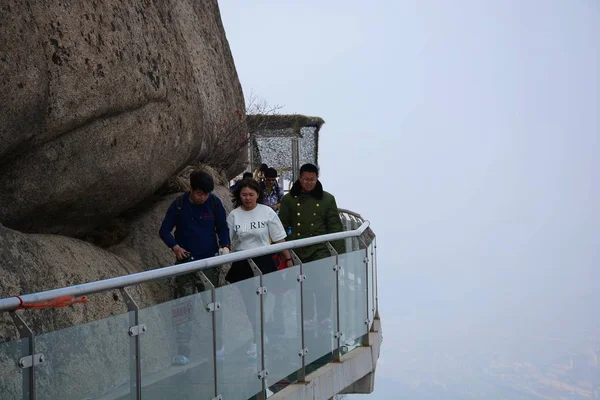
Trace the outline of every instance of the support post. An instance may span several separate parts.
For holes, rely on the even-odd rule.
[[[30,327],[25,322],[15,311],[11,311],[10,315],[19,334],[20,339],[28,338],[28,344],[22,348],[21,353],[22,357],[16,365],[23,369],[23,383],[22,381],[23,397],[24,400],[36,400],[35,369],[35,365],[44,361],[43,354],[36,357],[35,348],[35,339],[34,334]],[[31,359],[31,364],[24,361]]]
[[[368,271],[369,259],[369,249],[365,241],[362,237],[359,237],[359,242],[364,246],[365,250],[365,257],[363,261],[365,270],[365,279],[364,286],[365,284],[366,302],[366,309],[365,324],[367,328],[366,334],[362,336],[361,344],[364,346],[370,346],[369,333],[372,321],[370,321],[369,316],[370,299],[369,284],[369,275]]]
[[[122,288],[120,290],[123,297],[128,308],[128,311],[133,312],[130,316],[130,328],[129,333],[131,337],[130,346],[130,360],[134,361],[135,368],[130,370],[130,391],[129,398],[133,400],[141,400],[142,396],[141,389],[142,385],[140,343],[140,334],[146,331],[145,326],[141,329],[134,331],[134,328],[140,327],[139,320],[139,308],[137,304],[130,294],[128,293],[127,288]]]
[[[257,400],[265,400],[267,396],[266,392],[267,390],[267,383],[266,379],[268,375],[268,370],[266,369],[265,354],[265,340],[264,317],[264,295],[266,294],[267,290],[263,283],[263,275],[262,273],[256,264],[252,259],[248,259],[248,262],[252,270],[255,277],[259,275],[259,286],[256,291],[256,293],[259,297],[260,327],[260,340],[261,362],[261,368],[258,373],[258,377],[261,381],[261,392],[257,394]]]
[[[374,283],[375,289],[375,319],[380,319],[378,304],[378,281],[377,260],[377,237],[375,237],[373,242],[374,244],[374,273],[375,279]]]
[[[304,277],[303,265],[301,260],[293,250],[289,250],[291,256],[294,264],[300,266],[299,275],[297,279],[300,285],[300,317],[301,339],[301,348],[306,349],[305,335],[304,324],[304,288],[303,284],[305,276]],[[306,354],[304,353],[301,357],[301,367],[297,374],[297,378],[298,382],[306,382]]]
[[[211,292],[211,304],[207,307],[207,311],[212,313],[211,319],[212,327],[212,343],[213,349],[212,353],[213,359],[213,366],[214,388],[214,399],[219,398],[218,387],[217,349],[216,314],[220,309],[220,304],[216,302],[216,294],[214,285],[212,283],[205,275],[202,271],[198,271],[197,274],[201,281],[206,291],[207,287]]]
[[[335,265],[333,266],[333,270],[335,274],[336,316],[336,327],[334,335],[334,339],[337,341],[335,350],[333,352],[333,362],[341,362],[341,353],[342,339],[343,333],[341,329],[340,304],[340,269],[342,268],[339,264],[339,254],[331,244],[330,242],[326,242],[326,245],[331,255],[331,256],[335,256]]]

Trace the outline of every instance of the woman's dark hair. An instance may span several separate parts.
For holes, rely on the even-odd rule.
[[[244,188],[249,188],[255,191],[258,195],[257,204],[262,204],[264,195],[264,193],[259,184],[256,180],[250,178],[246,178],[241,180],[238,186],[235,190],[232,195],[232,200],[236,208],[242,206],[241,195],[241,190]]]
[[[199,170],[194,170],[190,175],[190,185],[192,190],[198,190],[204,193],[208,194],[214,190],[214,181],[212,177],[207,173],[203,171]]]
[[[245,172],[242,177],[242,179],[251,178],[253,177],[253,174],[250,172]]]
[[[268,168],[264,173],[265,177],[270,178],[277,178],[277,170],[274,168]]]
[[[318,177],[319,173],[319,170],[317,166],[313,164],[309,163],[305,163],[307,164],[302,165],[299,172],[300,172],[301,175],[304,172],[313,173],[317,174]]]

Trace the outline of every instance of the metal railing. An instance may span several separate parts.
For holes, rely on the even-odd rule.
[[[163,398],[183,393],[200,398],[218,399],[267,397],[269,387],[277,382],[304,381],[314,364],[335,360],[358,344],[368,344],[368,332],[377,313],[375,238],[367,222],[358,214],[339,210],[347,231],[272,245],[267,247],[237,252],[169,267],[0,300],[0,311],[10,312],[21,339],[0,344],[0,399],[128,399]],[[84,296],[119,289],[127,306],[127,313],[35,336],[16,310],[22,304],[52,300],[62,296]],[[195,271],[208,290],[193,295],[140,309],[128,287],[185,274]],[[216,289],[201,271],[206,269],[248,259],[255,277]],[[289,249],[294,260],[294,267],[263,275],[251,259],[284,250]],[[304,264],[293,250],[312,245],[325,245],[331,256]],[[174,366],[171,358],[182,346],[189,349],[188,361]],[[338,254],[330,242],[346,240],[346,253]],[[256,355],[243,351],[256,341]]]

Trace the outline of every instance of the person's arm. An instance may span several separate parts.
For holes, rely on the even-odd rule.
[[[278,217],[275,212],[270,210],[271,217],[269,218],[268,225],[268,230],[270,238],[273,243],[280,243],[285,242],[285,238],[287,235],[283,225]],[[287,266],[293,265],[290,253],[287,249],[280,252],[281,255],[286,262]]]
[[[234,240],[233,242],[234,233],[235,235],[234,226],[234,217],[233,213],[230,213],[227,218],[228,231],[229,235],[229,241],[231,250],[236,250],[232,247]]]
[[[281,251],[280,255],[286,262],[287,267],[289,267],[293,266],[293,261],[291,257],[291,252],[290,254],[289,250],[285,249],[286,250]],[[274,242],[277,243],[284,243],[285,241],[285,239],[281,239],[281,240]]]
[[[185,258],[187,251],[180,246],[178,244],[171,232],[175,227],[177,222],[176,211],[176,202],[174,201],[169,207],[162,222],[161,226],[159,230],[159,236],[167,246],[173,250],[177,259],[181,259]]]
[[[286,230],[291,224],[290,217],[290,211],[287,205],[286,199],[285,196],[282,200],[280,207],[279,214],[279,218],[282,225]]]
[[[219,226],[219,243],[221,248],[225,247],[230,248],[231,246],[231,242],[229,229],[227,216],[226,211],[220,199],[215,196],[217,201],[217,210],[218,214],[219,214],[217,218]]]
[[[343,231],[343,226],[340,218],[338,209],[336,201],[334,196],[331,196],[332,200],[326,211],[326,217],[327,233],[334,233]],[[343,240],[338,240],[333,242],[332,241],[332,245],[336,250],[340,254],[344,253],[345,244]]]
[[[283,190],[282,189],[279,185],[277,185],[275,191],[276,189],[277,202],[275,206],[274,207],[275,210],[279,210],[281,209],[281,205],[284,194]]]

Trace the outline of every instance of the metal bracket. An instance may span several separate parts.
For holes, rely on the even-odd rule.
[[[290,249],[289,252],[294,263],[294,265],[299,265],[303,263],[294,251]]]
[[[221,306],[220,302],[215,302],[211,303],[208,303],[206,306],[206,311],[209,312],[214,312],[220,309],[221,307]]]
[[[11,311],[10,314],[14,324],[17,329],[20,338],[33,337],[33,332],[21,317],[15,311]]]
[[[368,246],[366,242],[363,238],[362,236],[358,238],[360,243],[364,246],[365,249],[368,249]]]
[[[371,322],[370,319],[366,319],[364,323],[368,326],[370,323]]]
[[[337,264],[333,266],[333,271],[336,272],[337,272],[337,271],[342,269],[342,266]]]
[[[206,290],[210,290],[214,289],[214,285],[212,283],[206,276],[202,271],[198,271],[197,275],[200,279],[201,282],[205,289]]]
[[[221,394],[218,395],[211,400],[221,400],[223,399]]]
[[[247,260],[252,270],[254,277],[263,275],[260,269],[257,265],[252,259],[249,259]]]
[[[256,293],[258,295],[265,295],[267,292],[267,288],[263,286],[257,288]]]
[[[147,327],[145,324],[142,324],[138,325],[130,327],[128,332],[129,334],[129,336],[134,337],[142,334],[146,332],[147,331]]]
[[[365,257],[363,261],[365,264],[368,264],[369,261],[368,257]]]
[[[302,274],[298,275],[296,279],[298,282],[302,282],[302,281],[306,280],[306,274]]]
[[[339,332],[334,333],[334,338],[337,339],[342,337],[343,336],[343,332],[339,331]]]
[[[327,242],[325,243],[329,251],[331,256],[335,256],[339,254],[338,253],[333,246],[332,246],[330,242]]]
[[[257,376],[259,377],[257,378],[261,380],[264,379],[269,375],[269,371],[266,369],[259,371]]]
[[[31,355],[29,356],[23,357],[19,360],[18,365],[21,369],[24,369],[41,364],[45,361],[45,356],[41,353],[39,353],[32,356]]]
[[[301,357],[306,356],[308,353],[308,348],[304,348],[300,350],[299,349],[298,356]]]
[[[126,288],[119,289],[128,308],[128,311],[139,311],[139,308],[137,304],[133,298],[129,293]]]

